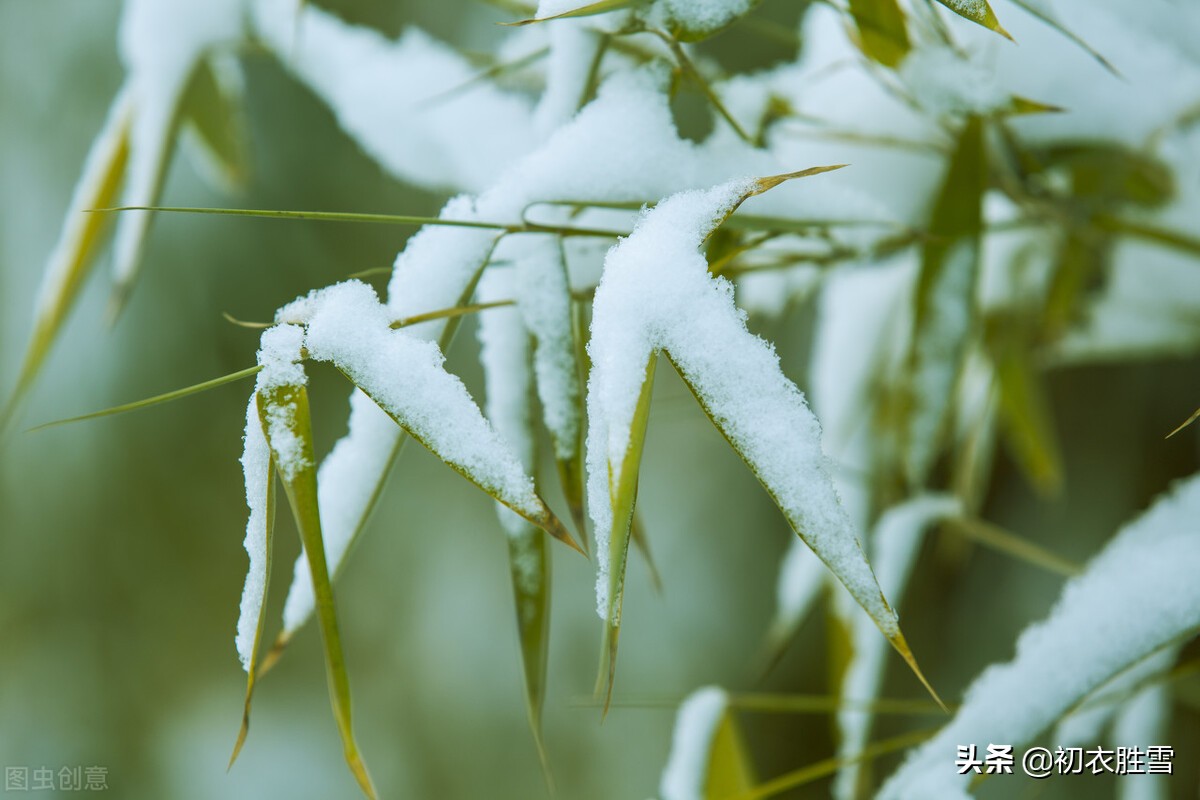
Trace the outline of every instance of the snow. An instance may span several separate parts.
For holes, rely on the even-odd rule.
[[[962,513],[961,503],[954,496],[930,493],[916,496],[886,511],[877,522],[871,541],[871,562],[882,591],[897,605],[903,596],[927,529],[941,520]],[[853,704],[873,701],[879,698],[887,664],[888,645],[878,634],[871,619],[861,612],[851,618],[852,658],[844,675],[840,695],[843,702]],[[852,760],[866,748],[874,718],[873,712],[848,707],[837,711],[837,721],[840,734],[839,757],[847,760],[834,782],[834,797],[840,800],[855,800],[861,763]]]
[[[134,108],[130,153],[122,206],[153,206],[163,181],[175,129],[177,110],[193,70],[212,48],[237,42],[244,37],[246,0],[181,0],[167,4],[159,0],[129,0],[125,5],[118,35],[121,56],[128,72],[128,84]],[[127,285],[136,274],[151,216],[148,212],[128,212],[120,219],[115,236],[113,270],[117,285]]]
[[[1163,676],[1178,659],[1178,647],[1169,647],[1152,655],[1124,671],[1099,688],[1075,710],[1059,722],[1054,732],[1054,741],[1064,746],[1087,746],[1099,742],[1104,729],[1120,712],[1125,700],[1140,686]]]
[[[909,475],[917,483],[923,482],[937,454],[945,429],[973,320],[972,306],[975,300],[975,288],[978,269],[978,247],[975,241],[967,239],[956,242],[944,256],[940,269],[929,292],[925,318],[919,330],[914,332],[913,410],[909,422],[907,460]]]
[[[610,251],[595,297],[589,351],[592,362],[587,401],[589,426],[587,437],[588,497],[598,549],[597,602],[602,619],[609,615],[607,550],[613,524],[609,487],[618,483],[646,363],[655,351],[666,350],[711,417],[755,472],[792,525],[887,634],[897,634],[895,617],[879,592],[856,535],[830,481],[830,467],[820,447],[821,431],[801,392],[783,374],[772,346],[746,329],[744,314],[734,304],[732,283],[711,277],[697,246],[755,185],[742,179],[704,191],[683,192],[668,198],[643,216],[634,232]]]
[[[270,450],[263,432],[258,410],[257,393],[253,393],[247,406],[243,453],[240,460],[244,473],[246,500],[249,511],[244,546],[250,560],[242,595],[235,643],[243,668],[249,671],[257,640],[267,583],[268,567],[268,538],[271,521],[268,517],[267,501],[270,481],[275,480],[271,468]]]
[[[537,517],[545,511],[519,459],[485,420],[459,378],[443,370],[444,357],[437,345],[402,330],[390,329],[391,316],[366,283],[348,281],[311,293],[306,301],[310,310],[305,341],[311,360],[332,362],[397,421],[448,464],[458,469],[502,502],[526,516]]]
[[[531,354],[530,337],[516,308],[502,307],[481,312],[479,319],[478,336],[481,346],[480,360],[485,376],[486,416],[498,435],[518,456],[524,471],[532,473],[535,449],[531,403],[533,387],[530,364]],[[514,269],[497,269],[485,272],[479,284],[478,299],[482,304],[514,297]],[[503,528],[511,537],[526,534],[531,526],[518,515],[500,505],[497,511]]]
[[[717,731],[727,711],[728,697],[720,687],[710,686],[695,691],[682,703],[677,714],[670,754],[661,778],[659,791],[662,800],[704,800],[711,751]]]
[[[665,21],[670,28],[680,30],[691,35],[702,35],[715,32],[751,10],[756,0],[656,0],[648,16],[651,22]]]
[[[537,380],[537,393],[543,408],[545,425],[552,435],[556,457],[561,460],[574,459],[581,448],[582,410],[582,390],[574,336],[571,297],[559,239],[541,235],[529,243],[524,254],[517,260],[514,293],[525,328],[535,337],[534,364]]]
[[[932,739],[914,751],[878,794],[880,800],[916,800],[920,798],[964,798],[970,776],[958,776],[953,761],[945,757],[959,744],[1002,741],[1020,748],[1102,684],[1143,657],[1200,627],[1200,584],[1194,578],[1200,566],[1200,542],[1196,521],[1200,516],[1200,476],[1194,476],[1179,483],[1121,531],[1090,563],[1084,573],[1068,582],[1048,618],[1027,628],[1018,640],[1013,661],[988,668],[973,683],[953,720]]]
[[[256,31],[285,65],[331,107],[341,125],[365,151],[396,177],[426,188],[477,191],[491,184],[501,169],[526,153],[536,142],[530,102],[519,95],[503,92],[487,81],[472,81],[479,73],[464,56],[415,27],[408,27],[395,42],[372,30],[350,25],[310,3],[299,13],[296,0],[258,0],[254,4]]]
[[[591,19],[562,19],[550,24],[548,34],[550,50],[546,66],[546,87],[533,113],[534,125],[540,137],[544,138],[573,117],[583,104],[594,64],[602,43],[600,35],[593,30]]]
[[[1114,721],[1111,740],[1115,746],[1134,747],[1145,750],[1147,746],[1169,744],[1169,726],[1171,714],[1171,694],[1168,684],[1158,683],[1144,687],[1124,704]],[[1160,774],[1131,774],[1117,777],[1116,800],[1166,800],[1170,795],[1171,776]]]
[[[335,444],[334,448],[323,460],[318,471],[318,500],[327,567],[329,575],[336,575],[357,532],[365,522],[399,445],[402,429],[373,401],[355,387],[350,394],[349,433]],[[307,556],[302,552],[295,563],[293,578],[283,611],[283,633],[290,636],[311,616],[315,601]]]
[[[257,375],[256,392],[269,399],[273,390],[288,387],[305,386],[307,379],[302,362],[302,349],[304,345],[304,329],[295,325],[278,325],[263,331],[258,354],[258,364],[264,368]],[[299,470],[309,465],[305,442],[296,432],[295,405],[268,401],[264,411],[268,440],[277,460],[278,467],[287,479],[291,480]]]
[[[912,50],[900,66],[900,76],[921,106],[936,115],[977,113],[984,114],[1004,109],[1010,102],[1009,94],[1000,85],[994,72],[977,59],[968,59],[948,47],[926,47]]]

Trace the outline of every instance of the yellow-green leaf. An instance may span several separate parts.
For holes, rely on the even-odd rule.
[[[249,146],[243,104],[241,77],[237,72],[239,66],[226,54],[214,54],[198,65],[185,92],[183,103],[184,121],[195,134],[223,182],[234,188],[244,187],[249,177]]]
[[[104,126],[92,145],[81,177],[76,187],[57,243],[45,266],[39,298],[35,307],[33,329],[14,390],[0,418],[0,432],[14,418],[20,404],[36,379],[57,336],[101,247],[108,220],[102,215],[83,213],[89,209],[112,205],[118,197],[129,155],[129,139],[133,108],[130,90],[124,88],[118,95],[109,111]]]
[[[625,576],[641,460],[644,448],[657,359],[653,354],[646,364],[643,381],[636,404],[626,450],[617,469],[610,463],[608,468],[609,492],[612,508],[612,527],[608,545],[608,587],[600,670],[596,691],[604,691],[606,712],[611,700],[615,671]]]
[[[561,19],[591,16],[645,4],[649,0],[596,0],[598,1],[547,17],[530,18],[502,24],[513,26],[521,26]]]
[[[961,16],[1012,40],[1011,36],[1000,24],[994,12],[986,0],[938,0],[942,5]]]
[[[976,301],[983,196],[986,185],[986,163],[982,119],[972,116],[962,129],[945,178],[933,208],[914,295],[913,334],[908,358],[909,398],[911,402],[905,422],[906,471],[911,485],[921,486],[938,455],[945,435],[953,392],[959,377],[977,312]]]
[[[517,534],[509,533],[508,544],[510,567],[523,669],[526,707],[530,725],[538,752],[544,775],[551,786],[549,763],[542,734],[542,711],[546,687],[548,647],[550,630],[550,562],[546,539],[541,530],[527,525],[525,531]]]
[[[314,460],[309,405],[306,389],[302,386],[285,385],[268,389],[260,393],[261,419],[274,461],[294,516],[308,562],[316,601],[316,609],[323,640],[332,707],[342,743],[346,761],[365,795],[370,799],[377,796],[354,737],[352,720],[350,687],[341,644],[330,577],[327,570],[318,503],[316,468]]]
[[[858,30],[858,45],[864,54],[882,65],[893,68],[899,65],[910,49],[904,14],[896,0],[850,0],[849,9]]]
[[[265,625],[265,613],[271,574],[275,512],[275,465],[266,441],[261,419],[264,412],[260,397],[256,392],[247,411],[246,452],[243,458],[248,502],[254,503],[252,497],[258,490],[264,502],[261,517],[255,514],[256,509],[252,505],[249,527],[261,522],[261,530],[247,530],[247,551],[251,549],[251,537],[261,537],[264,547],[260,557],[264,558],[261,575],[262,587],[257,596],[243,598],[243,615],[248,610],[255,612],[253,640],[250,644],[246,666],[247,682],[241,726],[229,761],[229,769],[233,766],[245,741],[249,728],[252,699],[259,667],[258,654]],[[267,450],[264,474],[252,474],[258,455],[254,453],[256,446]],[[247,577],[247,591],[252,591],[252,577]],[[255,570],[254,557],[251,553],[251,571]],[[239,619],[239,636],[243,621]]]

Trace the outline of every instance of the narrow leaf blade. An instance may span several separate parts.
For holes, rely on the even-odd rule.
[[[377,795],[355,741],[352,722],[350,685],[342,650],[330,577],[327,571],[317,495],[317,484],[307,392],[303,386],[284,385],[261,391],[260,414],[273,457],[295,519],[308,560],[316,599],[316,609],[323,640],[332,706],[347,763],[365,795],[373,800]]]

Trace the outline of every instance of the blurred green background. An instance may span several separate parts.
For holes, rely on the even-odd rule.
[[[240,719],[244,682],[232,642],[246,560],[241,544],[246,513],[239,465],[247,382],[133,415],[11,437],[0,452],[0,765],[30,767],[105,766],[111,795],[126,798],[354,797],[357,791],[344,765],[329,708],[317,633],[308,627],[259,690],[250,737],[236,767],[224,771]],[[666,590],[656,596],[641,562],[632,565],[614,710],[604,723],[590,699],[599,642],[591,565],[557,545],[546,740],[562,798],[650,798],[669,748],[675,703],[700,684],[719,683],[732,689],[827,693],[825,631],[818,617],[765,681],[752,668],[773,604],[776,569],[791,534],[765,494],[673,377],[664,372],[656,393],[640,502]],[[524,799],[546,795],[525,719],[504,541],[488,499],[419,447],[408,446],[394,470],[385,496],[338,586],[339,611],[354,690],[358,738],[384,797]],[[168,215],[155,222],[135,298],[114,328],[104,325],[105,278],[91,280],[26,410],[21,428],[155,394],[252,365],[258,336],[224,322],[221,313],[259,321],[296,295],[367,268],[389,265],[410,229]],[[33,297],[84,156],[122,79],[115,48],[118,0],[0,0],[0,389],[10,390],[31,322]],[[1066,557],[1082,561],[1169,481],[1198,468],[1197,433],[1161,439],[1200,402],[1200,363],[1192,360],[1075,369],[1054,375],[1051,386],[1067,460],[1066,489],[1054,500],[1034,496],[1001,456],[986,515]],[[397,185],[341,134],[327,110],[264,55],[245,62],[255,173],[244,196],[207,189],[186,158],[175,158],[164,197],[165,204],[434,214],[444,199]],[[988,551],[963,549],[945,538],[931,541],[923,576],[902,608],[906,631],[932,682],[950,699],[986,664],[1010,657],[1016,632],[1048,611],[1061,580]],[[410,21],[471,50],[487,51],[507,32],[492,23],[505,16],[478,3],[333,2],[348,18],[394,34]],[[828,716],[744,715],[759,774],[765,778],[829,756],[833,747]],[[1200,746],[1200,683],[1180,681],[1172,739],[1177,753],[1176,797],[1195,797]],[[327,449],[345,428],[347,386],[331,370],[311,372],[318,446]],[[811,309],[799,308],[787,320],[753,323],[780,346],[786,371],[803,386]],[[753,46],[735,30],[710,44],[718,59],[740,71],[787,55],[787,45]],[[280,513],[270,620],[274,626],[299,545],[289,518]],[[466,325],[450,351],[449,367],[481,398],[473,323]],[[1083,792],[1063,785],[984,787],[983,796],[1105,797],[1103,778]],[[922,690],[896,662],[885,695],[918,698]],[[762,13],[790,26],[803,4],[775,0]],[[888,719],[880,736],[937,721]],[[783,797],[827,797],[823,780]]]

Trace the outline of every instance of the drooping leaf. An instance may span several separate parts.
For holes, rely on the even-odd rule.
[[[716,687],[706,687],[691,694],[681,705],[677,716],[671,751],[660,781],[661,800],[723,800],[747,790],[755,784],[754,774],[737,722],[730,709],[728,694]]]
[[[1043,492],[1053,494],[1062,486],[1062,460],[1053,418],[1040,378],[1032,361],[1034,350],[1027,336],[1021,335],[1029,326],[1007,317],[1002,317],[989,326],[988,340],[999,393],[999,411],[1004,438],[1015,460],[1033,487]]]
[[[1049,14],[1047,6],[1028,0],[1011,0],[1017,5],[1061,34],[1088,53],[1113,75],[1120,77],[1118,70],[1101,54],[1061,22]]]
[[[58,241],[45,266],[34,315],[33,329],[13,391],[0,418],[0,433],[12,421],[21,403],[32,386],[99,252],[108,220],[100,215],[83,213],[88,209],[112,205],[118,197],[129,155],[129,139],[133,108],[130,91],[125,86],[114,100],[103,128],[91,146],[81,177],[75,188]]]
[[[349,680],[342,650],[330,577],[327,570],[317,491],[317,480],[307,393],[304,385],[268,384],[260,387],[262,426],[300,534],[316,599],[316,609],[322,635],[332,708],[342,742],[345,758],[361,789],[369,799],[377,796],[354,737]]]
[[[451,467],[508,508],[570,546],[583,552],[565,527],[534,491],[533,481],[507,445],[487,423],[460,380],[443,369],[444,357],[436,344],[409,334],[407,329],[391,330],[388,309],[379,303],[372,288],[355,280],[317,291],[298,303],[305,309],[298,317],[307,325],[305,343],[310,359],[332,362],[403,429]]]
[[[844,673],[841,688],[841,698],[849,707],[838,710],[839,754],[847,762],[835,780],[833,795],[838,800],[853,800],[860,796],[861,765],[852,758],[867,747],[874,722],[873,712],[855,708],[850,704],[873,703],[880,695],[886,670],[885,648],[870,619],[863,613],[851,619],[851,660]],[[961,513],[961,504],[957,498],[943,494],[922,494],[893,507],[880,516],[871,539],[871,560],[882,590],[896,603],[904,596],[927,528],[947,517]]]
[[[1011,36],[1001,25],[987,0],[937,0],[941,4],[955,13],[1011,40]]]
[[[607,676],[611,692],[631,512],[637,489],[637,468],[644,439],[649,382],[647,375],[655,353],[664,350],[711,420],[754,472],[791,525],[863,607],[918,676],[920,672],[862,552],[855,531],[837,499],[820,442],[819,427],[798,389],[781,372],[777,357],[767,343],[749,333],[727,282],[712,277],[698,247],[744,200],[804,172],[761,180],[734,182],[710,190],[676,194],[645,214],[634,233],[609,252],[602,281],[596,292],[589,352],[593,363],[588,396],[589,501],[599,553],[598,608],[606,627],[604,656]]]
[[[247,673],[247,684],[241,725],[229,762],[230,768],[237,759],[249,729],[251,706],[259,665],[258,654],[265,624],[265,610],[270,582],[275,512],[275,466],[262,424],[265,411],[260,401],[260,397],[256,391],[248,403],[242,464],[245,476],[246,498],[250,511],[244,544],[250,561],[241,602],[236,643],[243,666]]]
[[[905,16],[896,0],[850,0],[849,9],[858,31],[858,45],[865,55],[883,65],[894,68],[900,64],[910,47],[905,21]]]
[[[538,529],[503,505],[496,504],[497,515],[508,540],[509,562],[523,670],[527,715],[548,787],[553,785],[542,734],[542,710],[546,685],[550,611],[550,564],[546,540]],[[484,369],[487,417],[497,433],[517,454],[525,470],[532,475],[535,471],[536,447],[532,409],[533,391],[531,337],[517,308],[507,308],[484,315],[479,321],[478,336],[481,347],[480,362]],[[476,292],[481,301],[513,293],[517,282],[514,269],[485,271]]]
[[[914,296],[913,331],[908,358],[911,406],[905,423],[906,470],[911,486],[922,486],[940,450],[948,426],[950,406],[976,316],[976,285],[979,269],[982,200],[987,181],[982,119],[971,116],[963,128],[932,212]]]
[[[535,341],[533,360],[537,392],[542,407],[544,427],[550,433],[561,486],[579,535],[584,538],[582,416],[583,393],[575,332],[573,306],[561,241],[558,237],[539,236],[526,243],[522,254],[517,258],[513,290],[518,298],[518,307],[525,326]]]
[[[965,797],[970,774],[960,776],[953,760],[946,760],[959,743],[1004,742],[1020,750],[1102,685],[1141,659],[1200,630],[1200,583],[1194,579],[1200,567],[1200,540],[1193,534],[1200,509],[1200,476],[1193,476],[1175,486],[1139,517],[1125,526],[1089,564],[1083,573],[1068,582],[1048,618],[1027,628],[1018,640],[1013,661],[988,667],[968,690],[955,718],[924,746],[914,751],[878,794],[879,800],[906,800]]]
[[[228,53],[213,54],[198,65],[193,74],[183,100],[184,121],[206,154],[215,172],[225,184],[232,188],[244,188],[249,178],[249,145],[243,103],[243,88],[239,65]]]

